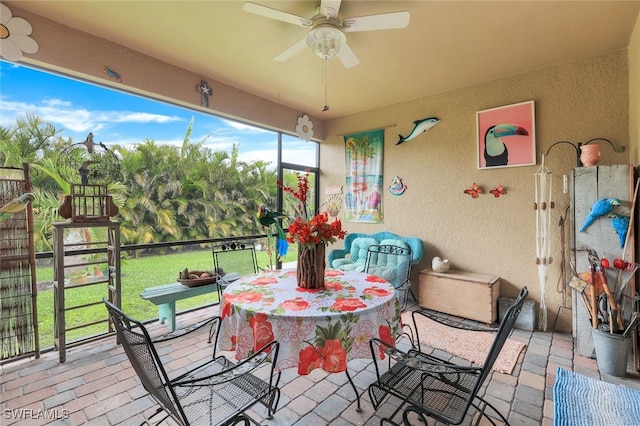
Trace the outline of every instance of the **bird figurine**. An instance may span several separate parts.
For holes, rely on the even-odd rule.
[[[609,213],[608,216],[610,218],[611,224],[618,236],[620,244],[620,248],[624,248],[624,245],[626,241],[626,237],[629,227],[629,217],[627,216],[620,215],[613,213]]]
[[[278,221],[279,218],[287,216],[282,213],[272,211],[263,204],[258,206],[258,211],[256,215],[258,221],[262,226],[267,227],[273,225],[276,227],[278,235],[276,246],[276,250],[279,257],[283,257],[287,254],[288,248],[288,244],[283,230]]]
[[[418,136],[435,125],[441,121],[435,117],[425,118],[426,119],[418,120],[413,122],[414,126],[413,130],[411,132],[408,136],[404,137],[402,135],[398,135],[399,139],[396,145],[399,145],[414,138]]]
[[[1,207],[0,208],[0,223],[4,222],[7,219],[12,215],[19,212],[24,210],[28,205],[28,203],[34,201],[35,197],[32,193],[24,193]]]
[[[579,232],[583,232],[599,217],[606,215],[611,212],[614,207],[621,205],[620,199],[615,198],[604,198],[599,200],[591,207],[590,212],[584,221],[579,231]]]
[[[442,258],[436,256],[432,260],[432,269],[434,272],[438,272],[443,273],[449,271],[450,266],[449,264],[449,260],[447,259],[440,259]]]
[[[93,138],[93,134],[90,132],[85,140],[86,141],[81,142],[81,144],[83,144],[86,146],[87,150],[90,154],[93,153],[95,144]]]
[[[90,172],[89,167],[90,165],[99,163],[99,161],[93,160],[86,160],[88,161],[84,161],[78,171],[81,177],[81,183],[85,185],[89,183],[88,179]]]
[[[123,82],[120,74],[106,66],[102,66],[102,71],[108,75],[108,76],[121,83]]]
[[[500,166],[504,166],[508,165],[508,150],[502,139],[503,137],[516,136],[528,136],[529,134],[525,128],[514,124],[500,124],[489,127],[487,130],[484,137],[484,156],[487,167]]]

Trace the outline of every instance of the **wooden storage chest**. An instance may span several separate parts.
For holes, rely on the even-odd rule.
[[[497,321],[498,311],[498,299],[500,295],[500,278],[471,272],[451,270],[446,273],[435,272],[429,269],[425,269],[419,273],[419,303],[421,307],[478,321],[489,324]]]

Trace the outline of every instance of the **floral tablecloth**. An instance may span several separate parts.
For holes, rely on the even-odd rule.
[[[235,350],[237,360],[246,358],[271,340],[279,341],[280,347],[276,367],[278,371],[295,367],[302,376],[317,368],[322,368],[330,373],[346,371],[348,360],[356,358],[371,358],[369,340],[375,336],[394,344],[395,336],[401,335],[400,310],[393,286],[386,281],[375,276],[353,271],[326,270],[324,289],[305,289],[297,286],[295,269],[262,273],[242,278],[228,286],[224,292],[221,311],[222,323],[218,343],[221,350]],[[384,358],[385,354],[380,352],[379,357]]]

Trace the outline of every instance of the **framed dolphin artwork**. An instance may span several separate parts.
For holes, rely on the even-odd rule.
[[[534,100],[519,103],[480,111],[476,112],[477,124],[477,165],[479,169],[506,167],[527,166],[536,164],[535,138],[535,123]]]

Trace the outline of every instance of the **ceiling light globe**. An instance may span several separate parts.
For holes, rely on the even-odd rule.
[[[336,57],[341,47],[346,39],[345,35],[338,29],[331,25],[321,25],[310,31],[306,38],[306,42],[316,56],[323,60],[330,60]]]

